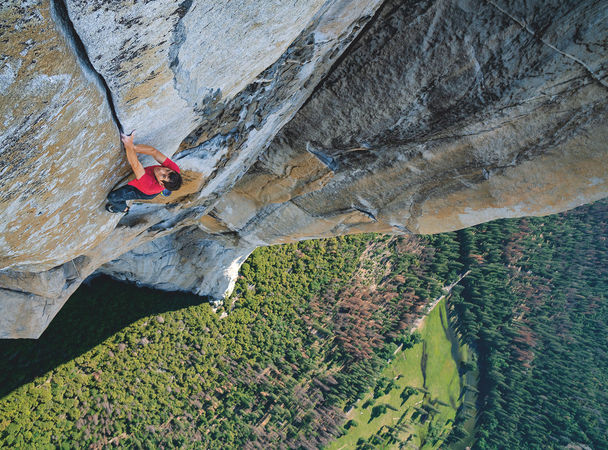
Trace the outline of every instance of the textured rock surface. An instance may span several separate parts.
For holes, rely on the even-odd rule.
[[[184,1],[162,0],[135,3],[128,1],[119,2],[67,0],[68,12],[94,66],[107,81],[115,103],[119,119],[126,130],[140,129],[139,138],[152,143],[168,154],[173,154],[187,135],[197,126],[200,116],[208,114],[217,103],[231,99],[256,79],[257,75],[277,60],[286,50],[323,4],[322,0],[255,2],[241,0],[236,2],[214,1]]]
[[[0,33],[2,41],[0,80],[0,127],[0,209],[2,216],[0,223],[0,267],[30,267],[38,270],[51,268],[75,257],[95,245],[115,227],[116,221],[99,214],[104,197],[119,177],[117,173],[122,165],[116,130],[103,90],[94,74],[80,64],[76,54],[58,22],[52,18],[52,12],[47,2],[25,4],[15,0],[0,8]],[[83,215],[81,210],[97,212]],[[70,229],[69,233],[57,231]]]
[[[569,44],[574,41],[593,42],[597,27],[590,18],[600,18],[606,33],[606,10],[601,4],[551,7],[547,2],[537,12],[516,12],[535,29],[543,29],[542,38],[561,48],[570,58],[539,41],[495,5],[470,2],[417,2],[388,11],[385,23],[360,42],[284,132],[284,146],[304,152],[307,148],[322,156],[334,169],[334,178],[323,190],[299,197],[293,202],[316,217],[332,210],[362,209],[381,225],[402,227],[415,232],[429,233],[457,229],[496,218],[556,212],[605,195],[607,186],[605,138],[608,89],[572,58],[588,60],[597,76],[604,75],[608,61],[606,53],[590,57],[584,45]]]
[[[168,1],[146,2],[145,8],[126,2],[112,2],[110,11],[103,2],[53,2],[49,5],[32,3],[3,5],[3,45],[9,48],[10,67],[2,72],[4,136],[14,136],[20,123],[22,134],[31,137],[20,148],[8,139],[2,148],[3,155],[14,155],[13,176],[3,178],[2,217],[20,216],[12,222],[2,222],[0,296],[0,337],[38,336],[80,282],[100,266],[141,245],[198,224],[213,203],[245,173],[285,123],[294,115],[321,79],[381,3],[373,0],[308,2],[243,3],[227,11],[221,2],[185,2],[178,6]],[[138,141],[152,144],[171,155],[183,139],[179,163],[192,182],[169,203],[135,205],[116,227],[119,217],[103,212],[105,195],[129,170],[118,144],[117,127],[138,127]],[[60,113],[55,124],[45,115],[33,117],[27,107],[45,110],[45,99],[30,95],[19,107],[20,93],[28,79],[47,72],[69,71],[77,86],[56,96],[47,110]],[[209,40],[216,68],[202,55],[191,55]],[[62,289],[45,291],[41,298],[28,287],[46,285],[50,279]],[[63,175],[59,162],[47,170],[31,171],[41,162],[61,161],[72,178]],[[29,64],[22,42],[37,46],[36,58]],[[37,160],[34,151],[23,152],[25,146],[41,147],[46,159]],[[28,198],[39,203],[39,209],[28,208]],[[94,129],[97,120],[112,131]],[[200,20],[212,20],[208,28],[200,28]],[[78,77],[92,85],[78,88]],[[276,13],[284,22],[267,19]],[[38,128],[47,128],[47,134],[39,134]],[[73,108],[62,112],[61,105]],[[65,136],[57,146],[58,136]]]
[[[534,11],[517,10],[506,15],[506,6],[468,2],[387,2],[373,26],[360,39],[248,173],[215,206],[201,226],[209,232],[239,237],[226,243],[236,258],[243,258],[255,246],[368,231],[433,233],[458,229],[498,218],[555,213],[608,195],[607,107],[608,90],[604,84],[608,52],[591,53],[590,49],[606,49],[607,11],[601,4],[544,6]],[[519,25],[524,22],[543,31],[541,42]],[[199,271],[213,274],[226,264],[210,265],[207,257]],[[198,291],[219,294],[203,280]],[[136,265],[136,255],[123,255],[129,266]],[[129,274],[132,280],[142,279],[144,272]]]
[[[128,258],[123,258],[103,266],[100,271],[122,279],[129,280],[167,290],[187,290],[201,295],[221,298],[232,290],[241,265],[256,246],[251,245],[247,247],[230,245],[237,242],[211,236],[197,227],[191,227],[145,244],[130,252]],[[200,267],[214,267],[213,271],[202,271]]]
[[[103,167],[85,175],[103,186],[77,193],[69,192],[72,180],[63,180],[57,195],[40,209],[62,224],[57,205],[84,198],[91,204],[71,213],[83,223],[100,225],[84,239],[77,236],[81,229],[57,229],[46,237],[37,223],[29,227],[37,242],[19,241],[8,227],[2,231],[4,271],[0,271],[0,337],[37,336],[84,277],[99,269],[114,276],[170,290],[180,289],[221,298],[230,288],[240,264],[256,246],[366,231],[431,233],[457,229],[501,217],[549,214],[608,196],[607,116],[608,112],[608,9],[605,2],[403,1],[364,1],[299,2],[296,8],[286,2],[239,2],[239,10],[223,2],[150,2],[127,7],[127,2],[85,2],[68,0],[66,11],[93,67],[69,54],[49,68],[60,74],[69,69],[85,88],[54,96],[70,105],[93,93],[107,113],[91,116],[110,127],[138,128],[140,138],[170,154],[180,146],[177,158],[188,179],[186,188],[165,203],[137,204],[112,232],[116,218],[100,212],[106,192],[126,172],[114,132],[82,133],[83,140],[102,137],[96,147]],[[15,6],[0,10],[8,23],[30,15],[32,42],[44,53],[42,41],[50,38],[67,45],[41,6]],[[28,73],[16,67],[30,67],[33,78],[41,71],[38,62],[26,64],[18,43],[27,41],[21,26],[3,32],[11,41],[10,70],[0,73],[0,88],[26,86]],[[22,125],[22,133],[56,159],[59,150],[48,143],[64,132],[71,143],[74,122],[91,120],[89,109],[81,107],[76,118],[62,112],[57,118],[70,124],[37,136],[33,130],[51,120],[44,118]],[[27,193],[19,183],[42,183],[45,174],[27,178],[28,157],[12,166],[16,176],[2,188]],[[25,114],[2,99],[4,123],[24,123]],[[75,169],[88,167],[86,158],[70,154]],[[15,210],[27,202],[27,197],[10,197]],[[55,245],[75,235],[67,249]],[[17,222],[32,222],[34,209]],[[104,96],[107,87],[116,118]],[[6,246],[6,238],[19,242],[14,248]],[[8,144],[1,151],[21,154]],[[45,197],[32,192],[32,202]],[[317,85],[334,63],[328,77]]]

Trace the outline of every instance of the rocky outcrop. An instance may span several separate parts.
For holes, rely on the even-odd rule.
[[[137,5],[69,0],[65,3],[10,5],[1,10],[6,54],[0,78],[3,121],[3,175],[0,207],[10,220],[1,227],[0,337],[37,337],[81,281],[96,270],[167,290],[185,290],[218,298],[230,291],[240,264],[258,246],[359,232],[430,233],[453,230],[498,218],[549,214],[608,196],[606,136],[608,107],[607,57],[608,9],[602,2],[409,1],[359,1],[249,2],[233,3],[185,1],[179,4],[161,0]],[[187,177],[186,187],[167,201],[138,204],[121,220],[102,211],[106,193],[129,172],[118,145],[117,128],[137,129],[137,138],[175,156]]]

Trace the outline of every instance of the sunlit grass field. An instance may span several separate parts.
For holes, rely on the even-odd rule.
[[[471,357],[471,353],[467,346],[460,346],[448,323],[444,299],[429,314],[420,330],[422,341],[411,348],[398,352],[380,376],[392,380],[394,384],[390,391],[374,399],[374,392],[367,393],[348,414],[348,418],[356,423],[351,425],[343,436],[327,446],[327,450],[366,448],[371,444],[375,448],[395,448],[404,443],[408,446],[427,449],[438,448],[449,433],[458,408],[462,402],[462,381],[458,368],[461,361],[468,361]],[[385,412],[372,419],[374,407]],[[408,396],[402,394],[409,387],[418,391]]]

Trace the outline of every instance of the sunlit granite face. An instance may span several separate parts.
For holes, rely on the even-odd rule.
[[[547,2],[515,6],[500,2],[455,1],[317,1],[268,3],[191,2],[182,7],[161,0],[149,8],[69,0],[64,7],[14,3],[2,8],[4,64],[0,77],[3,126],[0,207],[4,219],[0,225],[0,337],[37,337],[83,279],[97,270],[161,289],[184,290],[220,298],[231,290],[241,262],[258,246],[360,232],[431,233],[454,230],[498,218],[551,214],[608,196],[607,67],[608,12],[595,2]],[[184,189],[166,200],[136,205],[124,219],[102,211],[106,194],[129,171],[117,139],[117,128],[136,129],[137,138],[175,156],[187,179]]]

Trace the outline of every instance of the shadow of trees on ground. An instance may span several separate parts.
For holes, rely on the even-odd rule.
[[[114,280],[105,276],[99,276],[82,285],[66,303],[39,339],[0,340],[0,399],[15,389],[62,364],[75,358],[91,349],[125,327],[143,317],[180,309],[208,301],[208,298],[184,293],[160,291]]]

